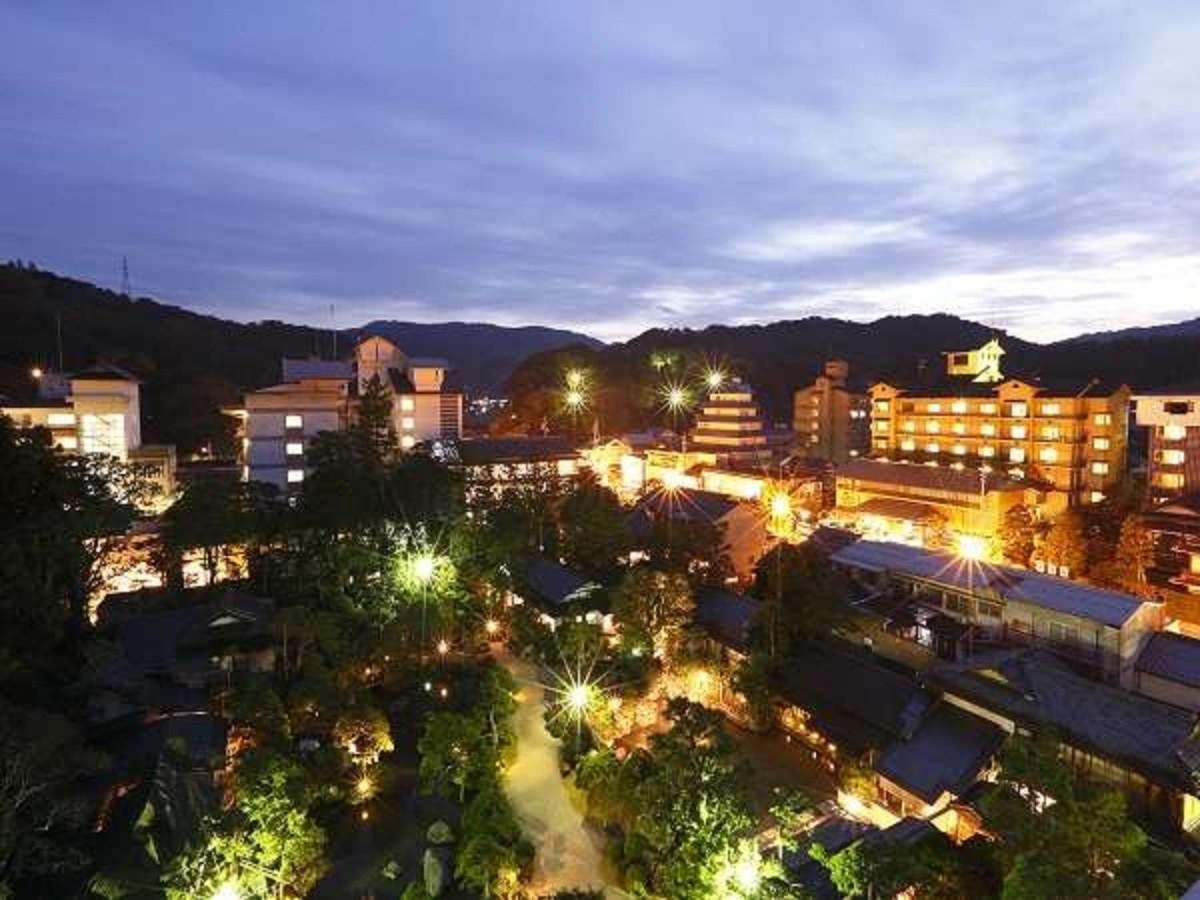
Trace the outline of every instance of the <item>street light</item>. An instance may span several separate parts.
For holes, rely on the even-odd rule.
[[[582,392],[576,388],[572,388],[566,393],[565,400],[566,404],[573,412],[578,410],[584,404],[584,397]]]
[[[722,386],[726,377],[724,373],[718,369],[710,369],[705,376],[705,383],[710,390],[716,390]]]
[[[581,682],[572,685],[567,692],[567,705],[575,716],[581,717],[586,710],[590,701],[591,690],[589,685]]]
[[[968,561],[981,561],[987,558],[987,542],[982,536],[964,534],[957,537],[957,552],[959,556]]]
[[[241,900],[241,893],[237,883],[231,879],[222,883],[217,889],[212,896],[212,900]]]
[[[423,584],[428,583],[432,578],[434,574],[436,566],[436,559],[430,554],[426,553],[416,557],[413,563],[413,573],[416,579]]]
[[[567,386],[573,390],[577,390],[582,387],[584,380],[584,375],[582,371],[577,369],[572,369],[566,373],[566,380]]]
[[[499,623],[494,619],[488,619],[485,623],[485,630],[488,635],[495,635],[499,630]]]
[[[33,366],[30,371],[30,376],[35,380],[39,380],[43,377],[44,373],[42,368],[38,366]]]

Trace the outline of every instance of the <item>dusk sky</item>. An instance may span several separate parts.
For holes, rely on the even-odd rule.
[[[681,2],[297,3],[107,3],[38,1],[0,4],[5,50],[0,56],[0,258],[18,258],[111,287],[119,287],[121,256],[128,255],[135,292],[237,319],[277,318],[327,326],[331,302],[343,327],[381,318],[558,325],[617,340],[654,325],[739,324],[818,314],[865,320],[892,313],[951,311],[1042,341],[1091,330],[1174,321],[1200,315],[1200,2],[1163,3]]]

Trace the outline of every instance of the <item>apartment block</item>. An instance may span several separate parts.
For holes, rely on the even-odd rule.
[[[1189,494],[1200,492],[1200,387],[1187,392],[1166,392],[1139,394],[1133,398],[1135,424],[1149,430],[1148,455],[1148,490],[1151,502],[1156,504]]]
[[[871,450],[873,457],[1003,472],[1014,478],[1035,481],[1066,494],[1071,505],[1100,502],[1124,474],[1126,466],[1129,387],[1107,384],[1095,379],[1078,382],[1007,376],[997,381],[979,380],[957,361],[968,354],[949,353],[945,372],[919,373],[912,379],[890,379],[871,386]]]
[[[794,392],[793,427],[796,440],[796,453],[801,456],[840,464],[868,453],[870,448],[869,425],[870,399],[865,390],[854,390],[849,383],[849,364],[843,360],[830,360],[812,384]]]

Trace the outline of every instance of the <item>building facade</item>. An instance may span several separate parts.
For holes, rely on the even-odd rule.
[[[1123,475],[1126,467],[1129,389],[1125,386],[1105,386],[1095,379],[1078,384],[1052,384],[1033,378],[1008,377],[992,382],[955,374],[957,353],[947,355],[947,370],[943,377],[918,378],[909,384],[900,380],[879,382],[870,388],[872,456],[889,459],[1002,471],[1015,478],[1039,481],[1066,495],[1071,505],[1101,502]]]
[[[1167,393],[1139,394],[1132,399],[1136,426],[1148,428],[1148,491],[1151,502],[1157,504],[1192,493],[1200,493],[1200,389],[1187,393]]]
[[[771,454],[767,432],[750,388],[740,381],[732,381],[712,391],[703,403],[694,428],[690,435],[688,449],[693,453],[702,456],[709,465],[716,466],[763,463],[770,460]]]
[[[801,456],[840,464],[869,452],[869,421],[870,399],[865,391],[853,391],[849,385],[849,364],[843,360],[830,360],[825,364],[823,373],[810,385],[794,393],[793,424],[796,453]]]

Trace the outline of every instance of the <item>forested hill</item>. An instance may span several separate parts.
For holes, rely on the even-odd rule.
[[[237,323],[143,298],[134,299],[89,284],[17,264],[0,264],[0,394],[18,397],[30,391],[29,366],[56,362],[56,316],[60,316],[66,369],[102,360],[122,365],[144,378],[143,403],[145,440],[174,442],[185,452],[228,433],[229,422],[219,414],[219,406],[239,401],[242,391],[277,381],[282,356],[331,355],[333,342],[330,332],[276,321]],[[580,334],[545,328],[512,328],[464,323],[417,324],[400,322],[379,322],[338,333],[338,347],[344,354],[362,333],[380,333],[397,340],[412,355],[447,357],[471,390],[502,389],[514,367],[531,352],[578,343],[598,343]]]
[[[1135,389],[1151,389],[1200,379],[1200,334],[1156,333],[1151,337],[1116,336],[1102,344],[1072,340],[1043,345],[1023,341],[986,325],[945,314],[884,317],[869,324],[817,317],[762,325],[714,326],[701,330],[650,330],[625,343],[594,350],[568,350],[533,355],[513,373],[510,387],[516,419],[505,420],[510,428],[524,429],[562,418],[561,375],[567,365],[585,365],[594,372],[588,423],[597,412],[604,430],[615,431],[665,421],[656,392],[666,381],[691,378],[706,362],[716,362],[751,383],[774,421],[791,421],[791,396],[797,387],[810,383],[828,358],[839,357],[850,361],[852,379],[861,386],[878,377],[911,375],[921,367],[943,367],[943,351],[974,348],[995,336],[1006,349],[1004,371],[1046,378],[1096,378],[1127,383]],[[650,361],[664,352],[676,362],[666,369],[656,369]]]

